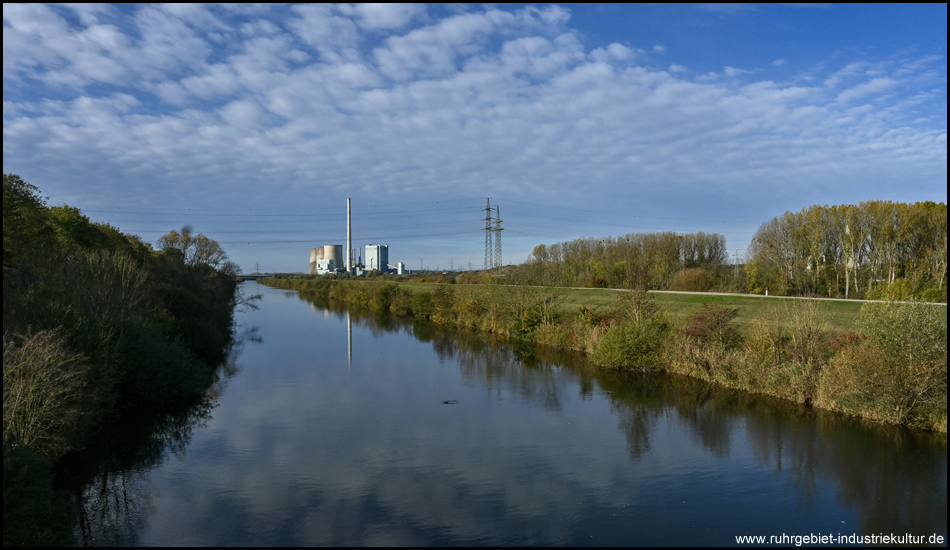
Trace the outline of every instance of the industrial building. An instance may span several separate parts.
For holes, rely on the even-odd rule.
[[[389,245],[377,244],[375,245],[366,245],[364,261],[358,259],[354,262],[350,272],[355,275],[362,275],[375,271],[386,273],[396,273],[401,274],[406,273],[404,262],[398,262],[394,265],[389,263]],[[317,274],[321,275],[334,273],[341,274],[346,272],[343,256],[343,245],[327,245],[310,249],[310,259],[308,274]]]
[[[388,245],[378,244],[365,246],[365,263],[359,260],[354,261],[352,242],[350,198],[347,198],[347,235],[346,256],[344,261],[344,250],[343,245],[334,245],[330,244],[310,249],[310,259],[308,274],[341,274],[346,273],[361,275],[375,271],[386,273],[396,272],[402,274],[407,272],[402,262],[398,262],[395,266],[389,264],[389,250]]]
[[[365,247],[366,251],[366,271],[375,271],[386,272],[388,268],[389,256],[388,249],[388,245],[368,245]]]
[[[335,245],[330,244],[320,247],[310,249],[310,261],[308,274],[324,274],[336,272],[336,269],[344,269],[343,256],[343,245]]]

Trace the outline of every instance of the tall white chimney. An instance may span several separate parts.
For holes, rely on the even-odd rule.
[[[351,274],[352,259],[351,254],[352,246],[351,223],[351,199],[347,197],[347,238],[346,261],[346,273]]]

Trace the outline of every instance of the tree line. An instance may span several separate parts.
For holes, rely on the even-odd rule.
[[[708,290],[722,282],[723,268],[728,262],[725,237],[719,234],[701,232],[689,234],[679,234],[672,232],[655,233],[631,233],[619,237],[585,238],[548,245],[542,244],[535,247],[525,264],[514,269],[510,275],[512,282],[548,286],[611,288],[638,288],[665,289],[673,287],[684,290]]]
[[[48,206],[36,187],[14,174],[3,174],[3,351],[4,545],[51,545],[71,543],[71,530],[62,512],[68,497],[52,488],[52,465],[70,451],[87,445],[92,435],[120,412],[150,410],[200,397],[210,385],[231,341],[232,316],[237,294],[236,268],[216,242],[185,229],[163,236],[156,251],[136,236],[125,234],[110,225],[89,220],[77,207]]]
[[[947,207],[945,203],[921,202],[911,204],[869,200],[858,205],[811,206],[797,213],[788,212],[760,225],[748,250],[742,270],[729,257],[724,236],[716,233],[631,233],[620,237],[586,238],[535,247],[524,264],[506,269],[505,278],[512,284],[551,286],[764,293],[767,288],[772,296],[790,295],[880,299],[919,299],[936,302],[946,302],[947,256]]]
[[[811,206],[796,213],[788,212],[763,224],[756,233],[749,249],[750,261],[746,267],[749,291],[758,292],[767,286],[773,294],[818,295],[831,297],[908,299],[914,297],[930,301],[946,301],[947,255],[947,204],[928,201],[910,204],[887,201],[867,201],[857,205]]]

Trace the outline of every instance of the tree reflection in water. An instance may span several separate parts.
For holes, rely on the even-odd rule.
[[[77,542],[83,546],[127,546],[136,544],[137,534],[151,507],[151,488],[146,473],[163,462],[168,456],[183,457],[196,431],[207,425],[228,381],[240,372],[236,360],[246,342],[261,342],[257,327],[242,327],[226,359],[217,369],[214,382],[198,402],[178,404],[165,410],[144,410],[125,416],[108,427],[89,448],[71,456],[64,462],[60,476],[61,483],[73,492],[77,503],[78,525]]]
[[[661,418],[687,427],[697,443],[713,457],[729,458],[735,433],[743,433],[757,464],[788,474],[795,492],[804,501],[816,499],[819,489],[831,481],[839,501],[860,519],[860,527],[848,526],[846,533],[930,533],[946,531],[947,503],[946,481],[947,475],[946,436],[884,427],[799,405],[713,386],[691,378],[663,373],[623,373],[591,367],[581,356],[501,341],[488,335],[460,332],[417,321],[402,324],[387,317],[387,331],[409,326],[418,339],[429,342],[440,359],[457,359],[464,376],[475,384],[499,391],[509,390],[549,410],[560,411],[564,385],[558,385],[551,373],[567,369],[578,375],[579,396],[589,398],[597,387],[609,399],[627,443],[631,460],[637,461],[651,452],[651,442]],[[381,328],[372,318],[356,316],[355,321]]]

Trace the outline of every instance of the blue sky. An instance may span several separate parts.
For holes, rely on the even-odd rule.
[[[403,261],[411,268],[481,268],[483,263],[485,198],[502,208],[504,263],[521,263],[536,244],[650,231],[717,232],[726,236],[730,254],[744,253],[757,227],[773,217],[814,204],[852,204],[868,200],[947,201],[947,4],[889,5],[351,5],[4,5],[3,169],[37,185],[53,204],[66,203],[153,243],[163,234],[186,225],[221,242],[245,271],[306,271],[311,246],[345,243],[345,198],[352,197],[354,244],[389,243],[391,261]]]

